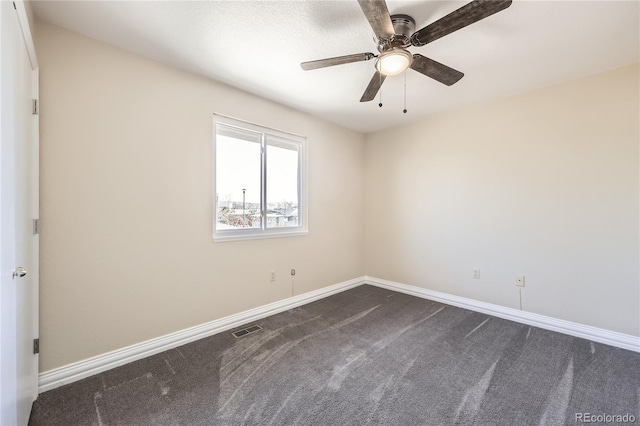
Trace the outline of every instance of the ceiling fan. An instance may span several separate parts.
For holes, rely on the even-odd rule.
[[[359,102],[366,102],[374,99],[386,77],[399,74],[410,68],[442,83],[449,86],[463,78],[463,73],[417,53],[413,54],[406,49],[410,46],[420,47],[505,9],[511,5],[512,0],[475,0],[419,30],[414,32],[416,23],[412,17],[401,14],[389,15],[388,9],[384,0],[357,0],[377,39],[378,56],[369,52],[329,58],[300,63],[303,70],[310,70],[355,62],[366,61],[376,57],[376,70]]]

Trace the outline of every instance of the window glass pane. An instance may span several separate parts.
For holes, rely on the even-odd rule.
[[[298,145],[289,143],[283,143],[269,138],[267,146],[267,165],[266,172],[267,189],[266,193],[267,207],[267,228],[293,227],[299,226],[299,215],[298,211],[299,205],[299,164]]]
[[[218,124],[217,128],[216,145],[216,230],[252,228],[261,228],[261,147],[260,143],[261,135],[251,132],[239,130]]]

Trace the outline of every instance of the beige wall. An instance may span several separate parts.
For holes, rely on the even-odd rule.
[[[526,274],[526,286],[522,291],[522,306],[527,311],[634,335],[640,335],[639,216],[639,71],[638,64],[439,116],[368,137],[366,156],[366,269],[368,275],[511,307],[519,308],[519,291],[515,284],[515,274]],[[471,279],[475,267],[481,270],[481,280]]]
[[[35,39],[41,66],[41,316],[41,372],[50,369],[292,296],[292,281],[288,270],[296,268],[294,291],[298,294],[364,275],[364,136],[209,80],[158,63],[39,21]],[[212,243],[212,116],[214,112],[307,136],[309,164],[309,236],[238,242]],[[269,282],[270,270],[277,270],[277,282]]]

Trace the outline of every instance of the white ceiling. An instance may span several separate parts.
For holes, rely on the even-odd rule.
[[[377,53],[372,31],[356,0],[329,1],[69,1],[32,1],[36,16],[43,20],[159,61],[204,75],[232,86],[310,113],[354,130],[366,133],[396,126],[436,113],[522,92],[637,62],[640,56],[640,3],[636,1],[533,1],[517,0],[507,9],[422,47],[410,49],[465,73],[464,78],[449,88],[410,69],[406,74],[408,114],[402,114],[404,75],[388,77],[382,88],[383,108],[378,107],[378,100],[361,104],[359,100],[374,71],[374,60],[309,71],[300,69],[300,62],[362,52]],[[390,14],[403,13],[414,17],[417,30],[462,6],[469,1],[387,1]]]

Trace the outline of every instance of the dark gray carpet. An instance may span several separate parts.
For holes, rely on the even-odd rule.
[[[576,424],[576,414],[604,415],[633,415],[640,424],[640,354],[369,286],[362,286],[257,322],[265,329],[239,338],[225,332],[41,394],[34,405],[30,425],[410,425],[541,425]]]

